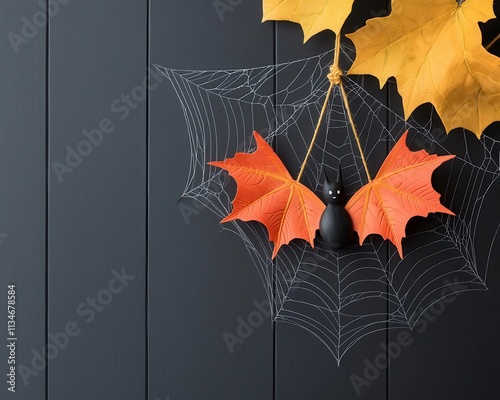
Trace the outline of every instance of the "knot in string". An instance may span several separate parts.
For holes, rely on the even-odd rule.
[[[331,67],[330,65],[330,72],[327,76],[327,77],[331,84],[338,85],[340,85],[343,74],[342,70],[337,66],[336,65],[332,65]]]

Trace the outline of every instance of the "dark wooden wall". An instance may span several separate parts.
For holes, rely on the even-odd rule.
[[[461,295],[423,334],[415,334],[412,346],[358,396],[349,377],[363,374],[364,359],[372,360],[380,352],[379,343],[390,341],[398,331],[373,334],[355,346],[339,367],[325,347],[305,331],[292,326],[264,324],[231,355],[221,335],[236,330],[238,316],[247,317],[266,296],[262,283],[240,239],[220,229],[218,217],[203,211],[187,225],[176,203],[185,183],[190,152],[183,114],[173,90],[164,78],[147,72],[151,64],[190,69],[223,69],[268,65],[318,54],[332,47],[332,35],[325,32],[304,45],[299,25],[262,23],[260,0],[220,1],[231,8],[220,18],[211,0],[119,0],[59,0],[48,21],[43,20],[41,4],[26,0],[5,0],[0,3],[0,217],[0,338],[7,333],[7,284],[17,286],[17,364],[26,368],[18,372],[16,393],[7,392],[7,348],[0,346],[0,398],[31,400],[87,400],[304,399],[444,399],[497,398],[500,392],[497,386],[500,289],[500,252],[493,250],[488,277],[489,291]],[[497,182],[486,199],[478,233],[489,239],[498,227],[500,190]],[[373,14],[388,9],[387,1],[358,0],[347,28],[351,30]],[[486,263],[492,242],[478,238],[479,263]],[[494,37],[500,25],[494,22],[484,25],[485,41]],[[90,141],[85,158],[71,155],[84,139]],[[377,81],[368,77],[367,88],[377,94]],[[49,345],[49,363],[37,356]],[[489,128],[488,134],[499,136],[498,122]],[[24,26],[37,17],[39,26]],[[389,93],[382,91],[379,98],[390,99]],[[22,41],[9,33],[24,34]]]

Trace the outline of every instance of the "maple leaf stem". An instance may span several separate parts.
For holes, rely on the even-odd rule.
[[[349,100],[342,81],[341,81],[339,86],[340,86],[341,91],[345,108],[347,112],[349,121],[360,153],[368,181],[371,182],[372,180],[368,167],[368,166],[357,129],[355,125],[354,118],[349,104]]]
[[[499,34],[485,47],[487,49],[485,50],[489,50],[499,39],[500,41],[500,34]]]
[[[339,68],[340,53],[341,43],[341,38],[340,31],[337,35],[336,33],[335,43],[334,54],[334,59],[333,66],[337,68]]]

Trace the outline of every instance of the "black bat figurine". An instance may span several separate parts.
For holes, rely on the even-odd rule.
[[[322,192],[324,200],[327,202],[327,206],[320,219],[320,234],[323,241],[327,246],[335,249],[339,249],[348,245],[353,233],[353,224],[350,216],[344,207],[346,197],[342,180],[342,172],[340,162],[336,181],[330,181],[324,170],[325,179]]]

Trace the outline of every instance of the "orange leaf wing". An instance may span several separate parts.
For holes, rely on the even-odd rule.
[[[316,232],[319,227],[319,220],[325,208],[324,203],[307,187],[293,179],[282,162],[273,150],[258,133],[254,131],[254,135],[257,145],[257,150],[253,153],[237,153],[234,158],[208,163],[212,165],[227,170],[237,183],[237,192],[234,200],[232,213],[221,221],[226,222],[238,219],[245,221],[254,220],[266,225],[270,240],[275,244],[272,257],[274,258],[282,245],[287,244],[293,239],[298,238],[306,240],[313,246]]]
[[[444,162],[454,157],[453,155],[445,156],[429,155],[424,149],[417,152],[410,151],[406,145],[407,131],[388,155],[375,179],[360,189],[349,201],[346,207],[353,220],[354,229],[358,232],[361,245],[369,234],[379,234],[385,239],[389,239],[396,246],[401,257],[403,257],[402,240],[405,236],[406,223],[414,216],[421,216],[425,217],[432,212],[440,212],[455,215],[440,203],[440,194],[433,189],[431,179],[433,171]]]

